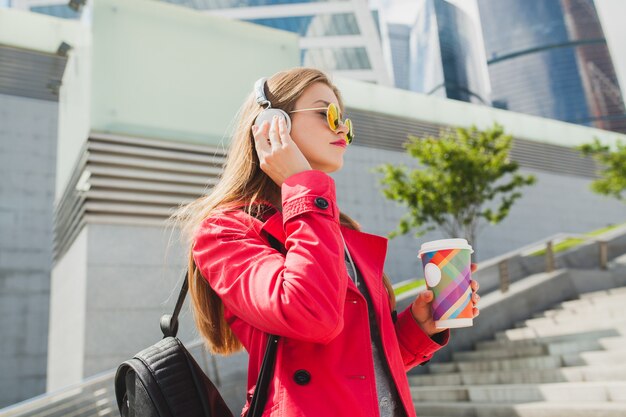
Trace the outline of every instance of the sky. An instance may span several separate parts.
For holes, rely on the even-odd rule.
[[[390,22],[409,24],[413,23],[421,0],[373,0],[369,3],[373,5],[379,4],[385,11],[385,14]]]
[[[624,18],[626,15],[626,0],[596,0],[596,6],[603,28],[607,42],[614,64],[622,91],[626,93],[626,25],[624,25]]]

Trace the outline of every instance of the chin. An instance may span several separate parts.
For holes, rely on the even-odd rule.
[[[318,164],[315,166],[312,165],[312,169],[314,169],[322,171],[326,173],[332,173],[337,171],[341,169],[343,165],[343,159],[339,160],[341,161],[335,161],[332,163]]]

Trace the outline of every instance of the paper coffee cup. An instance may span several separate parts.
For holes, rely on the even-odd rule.
[[[423,243],[418,254],[422,262],[427,287],[433,291],[434,299],[432,303],[433,317],[437,328],[450,328],[467,327],[473,325],[473,305],[471,301],[472,290],[470,286],[471,272],[471,255],[474,251],[465,239],[443,239]]]

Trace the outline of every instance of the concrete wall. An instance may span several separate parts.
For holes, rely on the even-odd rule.
[[[515,203],[506,219],[499,225],[486,225],[473,244],[475,248],[474,261],[481,261],[518,248],[559,232],[580,233],[604,227],[611,224],[626,223],[626,205],[618,201],[599,196],[589,191],[590,179],[522,169],[524,174],[533,174],[538,178],[535,185],[522,189],[523,197]],[[412,168],[417,166],[414,160],[402,153],[355,146],[348,149],[343,169],[332,175],[336,182],[339,205],[342,210],[357,220],[366,232],[382,235],[394,230],[406,209],[384,198],[378,181],[383,175],[371,172],[373,168],[384,163],[404,164]],[[412,233],[389,240],[385,270],[395,283],[421,274],[421,267],[416,256],[420,245],[426,241],[445,237],[439,232],[431,232],[416,239]]]
[[[46,391],[58,389],[83,379],[84,362],[86,317],[85,310],[87,301],[86,294],[87,259],[87,239],[88,229],[84,228],[77,237],[71,247],[61,261],[57,263],[52,273],[50,302],[47,377]]]
[[[0,318],[0,407],[37,395],[45,391],[47,348],[49,288],[52,252],[52,220],[56,157],[57,103],[4,95],[0,95]]]

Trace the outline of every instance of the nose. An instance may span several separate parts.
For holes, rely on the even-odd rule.
[[[346,119],[342,119],[344,120],[340,120],[337,128],[336,133],[340,133],[341,132],[345,134],[343,135],[347,135],[349,132],[349,131],[348,127],[345,122]]]

